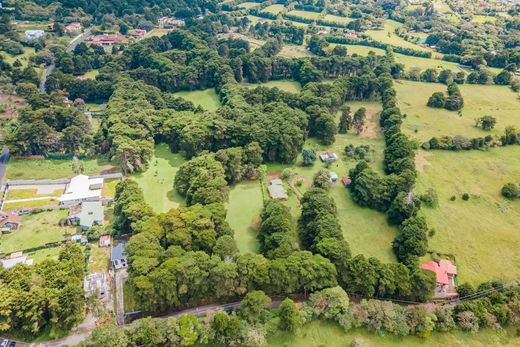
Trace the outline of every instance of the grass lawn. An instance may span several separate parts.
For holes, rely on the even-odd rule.
[[[322,19],[329,22],[333,22],[338,23],[343,25],[347,24],[352,21],[354,19],[328,14],[324,16],[320,13],[316,12],[296,10],[294,10],[287,13],[290,15],[292,15],[304,18],[313,20]]]
[[[301,86],[299,82],[290,80],[275,80],[265,83],[257,83],[255,84],[243,82],[241,85],[248,88],[255,88],[259,86],[262,86],[270,88],[279,88],[279,89],[287,92],[298,93],[301,91]]]
[[[77,227],[60,227],[58,224],[61,218],[66,218],[68,210],[56,210],[54,211],[48,211],[36,214],[22,216],[22,224],[19,229],[10,234],[4,235],[0,237],[0,252],[5,253],[9,253],[43,245],[47,243],[63,240],[65,233],[75,233]]]
[[[432,51],[429,49],[407,41],[395,34],[395,29],[402,26],[402,24],[392,20],[386,20],[384,26],[383,30],[370,30],[365,33],[371,37],[371,38],[377,41],[405,48],[409,48],[421,51]]]
[[[117,184],[122,180],[118,179],[105,179],[103,185],[102,192],[102,196],[105,197],[111,197],[111,198],[115,197],[115,192]]]
[[[286,333],[278,333],[268,338],[268,345],[271,347],[317,347],[321,346],[336,347],[350,346],[353,340],[356,339],[363,343],[361,345],[369,347],[412,347],[421,346],[428,347],[451,346],[470,346],[477,347],[500,346],[518,346],[520,343],[520,337],[516,336],[512,330],[502,330],[498,331],[488,330],[484,330],[475,334],[467,333],[458,331],[450,333],[434,333],[427,339],[414,336],[400,337],[389,335],[379,335],[373,332],[369,332],[364,329],[356,329],[346,332],[335,323],[323,321],[315,321],[305,325],[297,335]]]
[[[93,70],[91,70],[85,73],[84,76],[90,79],[95,79],[98,74],[99,76],[99,70],[95,69]]]
[[[56,179],[76,176],[76,174],[73,170],[71,160],[38,160],[16,159],[10,159],[8,165],[6,175],[6,179]],[[104,159],[100,158],[96,159],[88,159],[80,161],[83,166],[83,173],[87,175],[100,174],[114,169],[114,166]]]
[[[248,9],[257,7],[261,4],[260,3],[252,2],[245,2],[238,5],[239,9],[240,8]]]
[[[227,220],[230,226],[235,232],[234,237],[236,241],[238,248],[241,253],[254,253],[258,252],[258,245],[256,229],[259,219],[259,215],[263,207],[263,199],[261,187],[259,181],[246,181],[233,186],[230,191],[229,197],[229,201],[226,205],[227,211]]]
[[[209,111],[215,111],[221,106],[220,101],[216,93],[215,89],[211,88],[205,90],[183,91],[174,93],[176,96],[181,97],[187,100],[193,102],[197,106],[199,105],[205,109]]]
[[[38,190],[36,189],[16,189],[10,188],[6,200],[13,200],[26,199],[45,196],[60,197],[63,193],[63,189],[56,189],[51,193],[37,194]]]
[[[407,115],[403,123],[403,130],[413,137],[423,142],[434,136],[455,135],[462,135],[468,137],[486,136],[488,134],[501,134],[506,126],[519,124],[520,118],[520,101],[514,92],[507,86],[463,85],[459,87],[464,98],[464,106],[461,117],[457,112],[427,107],[428,98],[435,92],[446,92],[446,86],[438,83],[428,83],[408,81],[402,81],[395,83],[399,104],[401,111]],[[485,115],[490,115],[497,118],[497,123],[494,130],[487,132],[475,126],[475,119]]]
[[[179,154],[171,153],[167,144],[160,144],[155,147],[155,152],[154,156],[150,161],[149,167],[145,172],[132,175],[131,178],[137,181],[143,191],[146,202],[158,213],[166,212],[172,208],[176,208],[184,204],[184,199],[173,189],[173,182],[179,167],[184,161],[183,157]]]
[[[385,214],[358,206],[352,200],[350,193],[340,182],[330,188],[330,193],[336,203],[338,210],[338,215],[345,239],[349,242],[353,254],[363,254],[367,256],[373,256],[385,262],[396,261],[391,249],[391,242],[395,237],[395,229],[387,224]],[[383,165],[382,165],[384,145],[383,138],[378,123],[378,113],[382,106],[376,102],[349,102],[348,104],[354,113],[359,107],[366,107],[369,120],[365,129],[361,135],[349,134],[337,134],[335,143],[329,147],[318,144],[314,139],[309,139],[304,147],[314,148],[318,154],[325,151],[333,151],[341,158],[328,169],[337,173],[339,177],[347,175],[349,169],[355,166],[357,161],[348,159],[343,155],[345,146],[350,143],[356,146],[367,144],[371,146],[372,152],[371,166],[377,171],[383,173]],[[318,160],[313,167],[304,167],[293,165],[268,164],[268,173],[272,176],[280,175],[285,168],[292,168],[304,183],[298,189],[303,193],[311,187],[313,177],[317,171],[325,166]],[[286,203],[295,218],[299,218],[299,211],[298,202],[295,196],[289,194],[289,199]],[[296,163],[302,162],[300,156]]]
[[[281,4],[274,4],[276,5],[271,5],[263,9],[262,12],[277,14],[285,10],[285,6]]]
[[[89,274],[93,273],[102,272],[106,271],[109,265],[110,261],[110,248],[105,247],[101,249],[97,244],[90,244],[91,248],[90,258],[89,256],[88,270]]]
[[[24,68],[27,67],[29,61],[29,57],[35,55],[35,49],[31,47],[23,47],[23,49],[24,53],[19,55],[14,56],[9,54],[5,52],[1,52],[1,53],[4,57],[6,62],[12,65],[16,60],[19,60]]]
[[[26,201],[10,202],[8,201],[4,202],[3,208],[6,212],[7,211],[11,209],[25,209],[42,207],[47,206],[57,206],[59,202],[57,199],[51,198],[49,199],[30,200]]]
[[[429,243],[431,249],[440,252],[454,254],[458,267],[459,283],[466,281],[477,284],[483,281],[495,279],[516,280],[520,277],[520,233],[520,201],[511,202],[501,197],[500,192],[503,185],[508,182],[520,182],[520,146],[510,146],[491,150],[486,152],[478,151],[463,152],[435,151],[425,159],[430,163],[418,174],[417,191],[422,192],[429,188],[434,188],[439,196],[440,206],[433,209],[424,207],[421,211],[426,216],[429,226],[436,230]],[[469,193],[471,197],[467,202],[460,199],[463,193]],[[456,201],[450,201],[451,196],[456,196]]]
[[[57,260],[57,259],[59,255],[60,249],[59,247],[55,247],[53,248],[49,248],[38,250],[39,251],[29,253],[28,256],[29,259],[33,259],[33,263],[36,264],[44,261],[45,260]]]
[[[281,50],[279,54],[279,56],[281,56],[289,58],[299,58],[308,57],[311,55],[309,51],[305,48],[303,46],[289,45],[284,45]]]

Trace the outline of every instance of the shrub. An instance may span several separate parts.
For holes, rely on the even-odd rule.
[[[421,201],[425,205],[429,207],[437,207],[438,205],[438,196],[434,188],[429,188],[426,192],[419,197]]]
[[[520,188],[517,184],[511,183],[507,183],[502,187],[501,191],[501,194],[506,198],[512,200],[516,199],[520,197]]]
[[[465,194],[462,194],[461,198],[463,199],[461,200],[468,201],[470,197],[468,193],[464,193]]]
[[[432,94],[427,103],[427,106],[437,108],[443,108],[445,107],[446,99],[445,95],[441,92],[436,92]]]

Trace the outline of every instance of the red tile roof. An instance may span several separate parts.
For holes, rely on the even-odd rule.
[[[5,224],[10,223],[18,225],[21,224],[21,217],[17,214],[14,212],[8,212],[6,213],[0,212],[0,227],[3,227]]]
[[[423,269],[429,270],[434,272],[436,276],[436,283],[445,285],[449,284],[448,274],[447,274],[446,270],[440,267],[437,263],[433,261],[429,261],[428,263],[423,264],[422,263],[420,267]]]
[[[441,259],[439,262],[439,264],[440,268],[444,269],[448,275],[456,275],[457,273],[457,269],[455,265],[453,265],[451,261],[445,259]]]

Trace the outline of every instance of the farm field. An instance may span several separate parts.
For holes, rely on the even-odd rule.
[[[322,19],[329,22],[333,22],[345,25],[354,20],[353,19],[329,14],[327,14],[324,16],[320,13],[316,12],[296,10],[294,10],[287,13],[287,14],[313,20]]]
[[[479,15],[475,15],[472,20],[473,22],[478,23],[484,23],[489,22],[493,23],[496,22],[496,17],[494,16]]]
[[[275,5],[271,5],[263,9],[262,12],[272,13],[273,14],[277,14],[285,10],[285,6],[281,4],[273,4]]]
[[[423,47],[407,41],[395,34],[395,29],[403,25],[402,24],[392,20],[387,20],[384,25],[383,30],[370,30],[365,33],[371,37],[375,40],[387,44],[423,51],[431,51],[430,49]]]
[[[238,5],[239,9],[240,8],[248,9],[257,7],[261,4],[260,3],[252,2],[245,2]]]
[[[247,82],[240,83],[240,85],[249,88],[255,88],[259,86],[262,86],[270,88],[275,88],[275,87],[287,92],[298,93],[300,92],[301,88],[301,87],[300,83],[296,81],[286,80],[275,80],[265,83],[260,83],[256,84],[246,83]]]
[[[399,105],[403,114],[408,114],[403,123],[403,131],[422,142],[426,141],[435,136],[458,135],[469,137],[480,137],[489,134],[497,134],[502,133],[506,126],[519,124],[520,118],[520,101],[514,92],[506,86],[482,85],[470,85],[466,84],[459,87],[464,99],[464,107],[461,112],[462,116],[455,112],[442,109],[431,108],[426,105],[429,97],[435,92],[446,92],[446,86],[442,84],[407,81],[402,80],[395,84]],[[497,118],[497,123],[495,129],[488,132],[475,127],[475,119],[485,115],[490,115]]]
[[[197,106],[199,105],[205,109],[209,111],[213,111],[217,110],[220,106],[220,101],[216,93],[215,89],[209,88],[204,90],[184,91],[174,93],[175,96],[181,97],[187,100],[193,102]]]
[[[19,229],[9,234],[4,235],[0,237],[0,253],[10,253],[26,249],[40,246],[50,242],[56,242],[64,239],[64,233],[75,234],[76,227],[60,227],[58,224],[61,218],[66,218],[68,210],[54,210],[35,214],[22,216],[22,224]]]
[[[176,208],[184,204],[184,199],[173,189],[173,182],[179,167],[184,161],[180,154],[171,153],[167,144],[160,144],[155,147],[155,152],[154,156],[150,161],[149,167],[145,172],[136,174],[131,176],[140,186],[144,193],[145,201],[153,208],[156,213],[166,212],[172,208]]]
[[[20,159],[10,158],[5,177],[8,179],[21,179],[54,179],[72,177],[76,175],[72,168],[72,160],[36,160]],[[87,175],[91,175],[109,172],[114,170],[114,166],[105,159],[101,158],[89,159],[81,160],[80,162],[83,168],[83,174]]]
[[[517,251],[520,247],[520,201],[511,202],[501,197],[500,190],[506,182],[520,182],[520,146],[510,146],[490,150],[486,152],[476,151],[453,152],[449,151],[434,151],[424,159],[429,163],[419,172],[416,190],[420,193],[430,188],[435,188],[439,197],[439,207],[434,209],[425,207],[421,209],[430,227],[435,229],[435,234],[429,241],[430,248],[437,252],[454,254],[458,266],[459,284],[467,281],[475,284],[492,279],[517,280],[520,276],[520,255]],[[463,193],[471,194],[467,202],[460,198]],[[456,201],[449,201],[452,196],[456,197]]]
[[[261,187],[259,181],[246,181],[238,184],[232,187],[229,194],[229,199],[226,205],[227,213],[227,220],[230,226],[235,232],[234,237],[240,253],[257,253],[259,245],[257,238],[256,227],[259,220],[259,215],[263,207],[263,199]]]
[[[482,330],[476,334],[466,333],[458,331],[447,333],[432,333],[430,337],[426,339],[414,336],[399,337],[391,335],[379,335],[373,332],[369,332],[364,329],[356,329],[346,332],[340,327],[334,323],[323,321],[315,321],[308,324],[304,325],[299,334],[278,333],[267,340],[270,347],[311,347],[322,346],[339,347],[350,346],[355,339],[361,342],[361,346],[374,347],[409,347],[422,346],[427,347],[450,346],[494,347],[497,346],[517,346],[520,342],[520,337],[516,336],[514,330]]]

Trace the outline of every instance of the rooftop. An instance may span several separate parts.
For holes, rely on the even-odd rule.
[[[79,175],[72,178],[70,182],[67,186],[65,191],[63,195],[59,198],[60,202],[65,202],[70,201],[92,199],[100,199],[101,197],[102,190],[95,186],[103,185],[103,178],[92,178],[92,179],[85,175]],[[93,185],[96,189],[90,189]]]
[[[81,211],[79,215],[80,223],[81,226],[85,226],[89,228],[99,221],[103,221],[104,217],[104,209],[101,201],[84,201],[81,205]]]
[[[16,257],[18,258],[0,260],[0,262],[5,269],[9,269],[19,264],[26,264],[27,262],[27,256],[22,256],[20,257]]]

